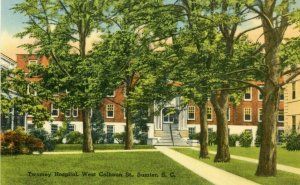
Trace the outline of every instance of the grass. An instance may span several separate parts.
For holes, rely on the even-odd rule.
[[[189,156],[199,160],[208,164],[224,170],[237,175],[248,179],[264,185],[280,185],[284,184],[289,185],[299,185],[300,180],[300,176],[295,174],[287,173],[288,172],[278,171],[277,177],[259,177],[254,175],[257,165],[255,164],[243,161],[231,159],[230,163],[214,163],[213,160],[214,159],[214,155],[210,155],[210,159],[199,159],[198,156],[199,155],[197,151],[191,149],[185,148],[174,148],[174,150],[175,150]]]
[[[3,156],[1,159],[2,165],[1,170],[1,185],[21,185],[25,184],[36,185],[60,184],[69,185],[82,184],[97,185],[101,184],[110,185],[141,185],[153,185],[157,184],[162,185],[178,185],[187,184],[200,185],[212,184],[195,174],[162,154],[158,152],[138,152],[126,153],[120,152],[122,153],[102,153],[58,155],[30,155],[8,156]],[[111,177],[99,176],[99,172],[121,173],[123,177]],[[39,173],[44,172],[51,173],[51,177],[38,177],[29,176],[28,172]],[[54,172],[66,173],[70,172],[74,173],[77,172],[79,176],[71,176],[67,177],[59,176],[54,176]],[[137,177],[137,172],[144,173],[158,174],[158,177]],[[83,176],[81,172],[95,173],[95,176]],[[134,175],[134,177],[125,177],[126,171]],[[164,172],[168,177],[163,177],[160,175]],[[169,173],[173,173],[176,177],[170,177]]]
[[[278,148],[277,146],[277,162],[280,164],[282,164],[300,168],[300,151],[289,151],[279,146]],[[259,148],[257,147],[251,147],[247,148],[243,147],[230,147],[230,153],[234,155],[242,156],[251,158],[258,159],[259,155]],[[218,146],[209,146],[209,150],[216,151],[216,147]]]
[[[57,144],[54,151],[81,151],[82,149],[82,144]],[[120,149],[124,149],[124,144],[94,144],[94,149],[97,150],[109,150]],[[152,145],[133,145],[133,149],[154,149],[154,146]]]

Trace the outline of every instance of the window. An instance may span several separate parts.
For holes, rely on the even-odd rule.
[[[296,99],[296,82],[293,82],[292,85],[292,99]]]
[[[250,108],[244,108],[244,121],[252,121],[252,109]]]
[[[29,124],[28,123],[27,127],[29,131],[32,130],[36,129],[35,128],[35,124],[31,124],[33,123]]]
[[[282,144],[284,136],[284,130],[278,130],[277,135],[277,142],[280,144]]]
[[[39,63],[36,61],[38,60],[29,60],[28,63],[30,65]]]
[[[252,89],[250,86],[249,88],[247,88],[245,93],[244,96],[244,100],[247,101],[251,101],[252,97],[252,91],[251,93]]]
[[[193,106],[188,106],[188,120],[195,120],[195,107]]]
[[[73,124],[68,124],[68,128],[67,128],[69,132],[71,132],[75,131],[75,125]]]
[[[52,134],[56,133],[58,129],[58,125],[56,124],[51,124],[51,134]]]
[[[230,107],[228,107],[227,110],[227,120],[230,121]]]
[[[296,116],[294,114],[292,117],[292,130],[295,131],[296,131]]]
[[[283,110],[279,110],[278,113],[278,122],[284,122],[284,111]]]
[[[207,107],[207,119],[208,121],[212,121],[212,108],[211,107]]]
[[[259,89],[258,91],[258,101],[262,101],[263,100],[263,96],[261,92],[260,91]],[[259,86],[260,88],[264,88],[264,86]]]
[[[115,97],[115,91],[111,92],[111,93],[106,96],[108,97]]]
[[[213,132],[213,128],[208,128],[208,133],[212,133]]]
[[[262,108],[259,108],[258,111],[258,122],[262,122]]]
[[[78,117],[78,108],[74,108],[73,106],[72,111],[72,116],[74,117]]]
[[[71,115],[71,108],[67,109],[66,109],[64,113],[65,115],[65,117],[70,117]]]
[[[113,138],[114,130],[114,126],[112,125],[107,125],[107,143],[114,143],[114,136]]]
[[[189,133],[189,137],[191,140],[192,135],[195,134],[195,127],[190,127],[188,129]]]
[[[284,90],[282,88],[280,91],[280,101],[284,101]]]
[[[59,115],[59,109],[56,105],[52,103],[51,106],[51,113],[52,117],[58,117]]]
[[[165,110],[164,108],[162,112],[163,114],[163,123],[174,123],[175,119],[175,114],[172,112],[174,112],[172,108],[165,108]]]
[[[114,118],[114,105],[113,104],[109,104],[107,105],[106,106],[106,117],[109,118]]]

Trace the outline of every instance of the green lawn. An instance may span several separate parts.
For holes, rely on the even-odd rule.
[[[82,150],[82,144],[57,144],[54,151],[78,151]],[[105,150],[120,149],[124,149],[124,144],[94,144],[94,149],[97,150]],[[133,149],[154,149],[154,146],[152,145],[133,145]]]
[[[287,165],[300,168],[300,151],[289,151],[279,146],[278,148],[277,146],[277,162],[281,164]],[[230,147],[230,153],[234,155],[242,156],[251,158],[258,159],[259,155],[259,148],[257,147],[251,147],[247,148],[243,147]],[[209,150],[216,151],[216,147],[218,146],[211,146],[210,145]]]
[[[237,160],[232,159],[230,163],[213,163],[214,155],[210,155],[210,159],[199,159],[198,156],[199,155],[197,151],[187,148],[175,148],[173,149],[184,154],[192,157],[201,161],[209,164],[221,169],[248,179],[264,185],[299,185],[300,181],[300,176],[295,174],[287,173],[288,172],[278,171],[277,177],[259,177],[254,175],[257,165],[255,164],[243,161]]]
[[[1,185],[19,185],[23,184],[38,185],[50,185],[54,184],[75,185],[87,184],[88,185],[98,185],[102,184],[109,185],[169,185],[181,185],[185,184],[200,185],[210,184],[210,183],[185,168],[162,154],[158,152],[138,152],[126,153],[120,152],[122,153],[98,153],[84,154],[62,155],[30,155],[8,156],[2,156],[1,161]],[[71,172],[73,173],[77,172],[79,176],[71,176],[67,177],[61,176],[54,176],[54,172],[67,173]],[[37,173],[51,173],[51,177],[38,177],[29,176],[28,172]],[[99,176],[100,172],[105,173],[121,173],[123,177],[111,177]],[[148,173],[157,174],[158,177],[137,177],[137,172],[144,173]],[[81,172],[86,172],[95,173],[95,176],[83,176]],[[126,171],[134,175],[134,177],[125,177]],[[164,172],[168,177],[163,177],[160,175]],[[176,177],[170,177],[169,173],[173,173]]]

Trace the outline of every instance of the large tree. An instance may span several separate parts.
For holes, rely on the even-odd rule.
[[[105,1],[97,0],[90,0],[86,1],[76,0],[27,0],[13,7],[15,11],[22,14],[28,18],[26,25],[25,30],[17,35],[22,38],[28,36],[36,40],[33,44],[26,44],[22,46],[30,52],[33,52],[38,55],[44,55],[48,57],[50,62],[49,67],[45,68],[39,67],[36,71],[43,79],[41,83],[45,90],[53,94],[59,94],[62,98],[58,101],[67,106],[77,106],[81,112],[83,123],[84,142],[83,143],[83,152],[92,152],[93,150],[91,131],[90,114],[90,109],[95,108],[106,94],[109,86],[105,86],[105,76],[102,76],[103,72],[103,68],[100,59],[93,58],[93,55],[87,53],[87,40],[93,32],[98,32],[103,19],[103,13],[105,5]]]
[[[263,97],[263,105],[262,118],[263,126],[262,141],[260,150],[259,161],[256,173],[259,176],[275,176],[277,171],[276,167],[277,159],[276,145],[277,119],[280,90],[284,85],[292,81],[297,76],[300,74],[300,69],[294,65],[290,68],[285,68],[290,66],[289,60],[280,60],[279,57],[280,47],[283,41],[286,30],[290,23],[289,19],[295,10],[292,6],[292,2],[288,0],[279,1],[275,0],[259,0],[253,4],[249,4],[246,6],[260,17],[263,29],[264,45],[264,60],[263,65],[265,65],[264,76],[264,87],[262,91]],[[299,16],[298,18],[292,20],[299,22]],[[294,61],[291,63],[299,63],[299,59],[298,61]],[[290,76],[284,78],[284,76],[289,74]],[[297,11],[299,12],[299,7]]]

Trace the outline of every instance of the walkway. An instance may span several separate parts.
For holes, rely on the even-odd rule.
[[[300,175],[300,168],[293,167],[285,165],[279,164],[277,164],[277,169],[283,171],[296,174],[299,175]],[[258,162],[258,160],[256,159],[254,159],[246,157],[238,156],[234,155],[230,155],[232,159],[235,159],[244,161],[257,164]],[[191,149],[199,151],[199,149],[194,147],[190,147]],[[216,153],[215,151],[209,151],[209,153],[213,154],[217,154]]]
[[[219,185],[257,185],[257,183],[233,174],[212,166],[200,161],[180,153],[167,147],[160,146],[156,146],[157,149],[164,154],[193,172],[214,184]]]

